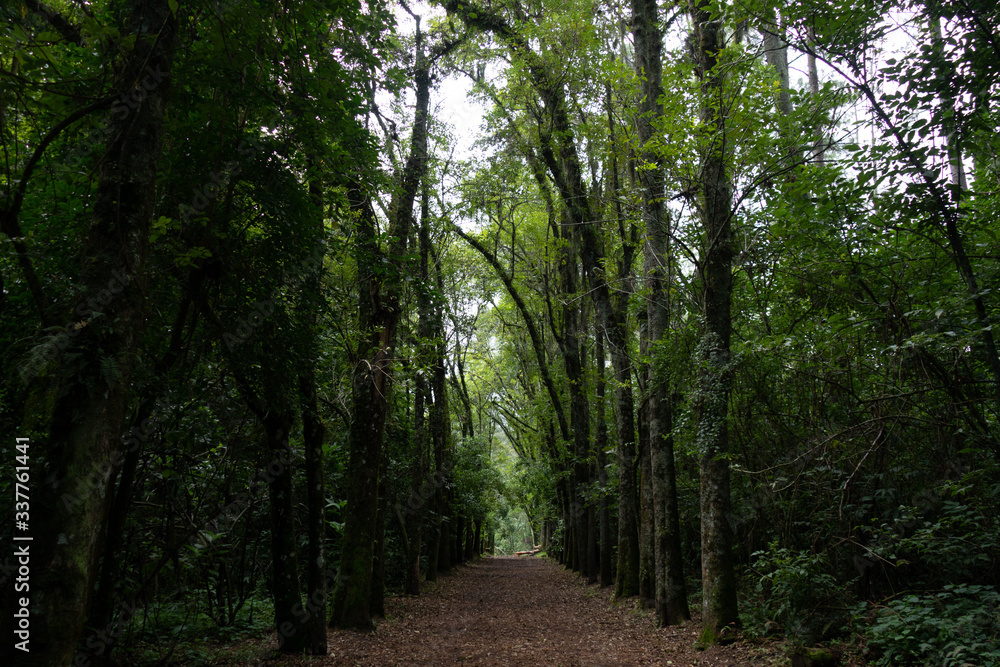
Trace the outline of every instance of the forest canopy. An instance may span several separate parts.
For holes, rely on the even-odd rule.
[[[31,538],[30,590],[16,588],[17,558],[0,562],[6,637],[16,637],[19,610],[30,609],[30,646],[5,645],[20,665],[105,665],[204,660],[201,639],[272,633],[283,653],[326,654],[328,627],[373,629],[389,594],[410,594],[478,555],[539,549],[592,583],[651,608],[662,627],[696,620],[701,645],[774,635],[799,646],[837,642],[869,664],[1000,665],[1000,358],[993,328],[1000,320],[1000,7],[984,0],[772,2],[768,0],[436,0],[430,3],[239,0],[6,0],[0,7],[0,420],[9,455],[1,481],[7,545]]]

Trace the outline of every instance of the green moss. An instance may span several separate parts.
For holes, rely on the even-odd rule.
[[[799,647],[791,655],[792,667],[835,667],[840,663],[839,655],[825,648],[811,648]]]
[[[713,627],[707,625],[703,627],[702,632],[694,646],[696,650],[702,651],[707,649],[710,646],[715,643],[716,637],[716,633]]]

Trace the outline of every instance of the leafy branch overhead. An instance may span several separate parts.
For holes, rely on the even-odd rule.
[[[627,603],[602,616],[609,637],[635,625],[634,641],[609,644],[608,661],[706,661],[811,664],[999,664],[1000,360],[994,330],[998,320],[1000,8],[974,0],[853,2],[512,0],[329,2],[122,0],[13,0],[0,4],[0,426],[15,439],[13,472],[0,480],[13,503],[10,536],[31,545],[28,576],[0,562],[1,585],[25,588],[3,599],[16,664],[251,664],[279,653],[350,656],[368,640],[336,628],[379,628],[385,649],[438,661],[450,642],[431,632],[457,619],[460,592],[477,611],[459,655],[473,661],[586,663],[580,614],[613,598]],[[697,644],[651,627],[687,623],[698,600]],[[488,616],[528,584],[534,604]],[[529,643],[513,626],[528,619],[549,634]],[[578,576],[581,595],[551,603]]]

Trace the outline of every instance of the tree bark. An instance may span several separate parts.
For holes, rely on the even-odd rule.
[[[649,430],[653,484],[654,524],[656,564],[656,615],[659,626],[676,625],[690,618],[683,567],[672,428],[673,401],[663,359],[670,323],[670,306],[671,263],[669,247],[669,218],[660,206],[655,208],[647,220],[646,270],[649,296],[647,303],[650,339],[656,343],[651,351],[653,360],[649,368],[649,385],[650,407]]]
[[[386,263],[403,273],[402,263],[413,222],[413,209],[417,191],[426,169],[427,153],[427,130],[430,89],[430,66],[424,55],[422,38],[418,30],[414,79],[416,86],[416,108],[409,155],[402,174],[401,185],[390,206],[392,239],[387,258],[378,246],[375,216],[365,194],[355,190],[354,196],[361,213],[356,234],[355,252],[361,286],[358,301],[358,321],[362,339],[352,379],[352,401],[354,408],[350,427],[347,502],[341,564],[333,597],[331,625],[371,629],[371,584],[378,502],[378,471],[381,458],[397,328],[401,311],[400,298],[401,281],[384,278]]]
[[[669,216],[663,205],[666,166],[656,152],[647,147],[654,134],[654,121],[662,115],[662,36],[659,26],[656,0],[632,0],[636,69],[644,82],[637,123],[641,164],[639,179],[642,189],[642,208],[646,231],[644,259],[647,284],[647,332],[652,360],[648,367],[648,424],[652,486],[656,617],[660,626],[679,624],[690,617],[687,601],[681,548],[672,433],[672,403],[662,361],[669,329],[670,307],[669,292],[670,286]]]
[[[315,369],[319,361],[317,353],[318,324],[322,298],[322,258],[318,269],[309,273],[303,282],[300,315],[309,337],[309,353],[298,379],[299,398],[303,433],[307,505],[306,528],[307,538],[306,585],[305,607],[302,612],[305,640],[304,650],[311,655],[325,655],[327,651],[326,621],[328,594],[327,574],[324,551],[326,530],[326,500],[323,467],[323,447],[327,431],[320,415]],[[317,239],[322,239],[323,231],[324,199],[323,182],[315,157],[310,155],[308,159],[308,190],[313,206],[313,223]]]
[[[814,104],[818,105],[819,101],[819,78],[815,46],[810,37],[809,47],[807,51],[807,73],[810,95]],[[813,159],[818,166],[825,166],[825,159],[826,139],[822,133],[818,134],[813,142]]]
[[[788,44],[782,36],[780,26],[776,24],[777,19],[772,16],[770,21],[766,21],[761,31],[766,60],[778,76],[778,102],[777,107],[780,114],[787,117],[792,111],[788,57]]]
[[[580,333],[580,308],[577,296],[577,265],[572,228],[568,219],[564,218],[560,236],[561,244],[560,274],[563,306],[562,311],[563,330],[560,344],[570,395],[570,422],[573,439],[573,459],[570,484],[571,496],[569,501],[566,530],[571,533],[573,551],[567,554],[572,569],[579,571],[584,568],[587,561],[586,550],[586,487],[589,480],[587,460],[590,448],[590,418],[585,375],[583,369]]]
[[[385,617],[386,539],[386,518],[388,507],[388,491],[386,487],[386,475],[387,457],[383,451],[383,460],[380,465],[379,478],[379,504],[376,516],[375,527],[375,543],[373,551],[371,586],[370,612],[372,616]]]
[[[656,576],[655,563],[654,517],[652,469],[648,422],[648,399],[638,409],[638,418],[640,474],[640,569],[639,592],[640,601],[645,604],[655,601],[655,580]],[[645,330],[641,335],[646,336]]]
[[[293,458],[288,439],[292,420],[291,412],[287,410],[274,410],[264,415],[262,421],[265,433],[265,443],[269,458],[268,475],[272,561],[272,594],[279,650],[288,653],[295,653],[307,650],[309,638],[302,621],[302,603],[296,553],[296,535],[292,495],[293,491],[291,462]]]
[[[599,562],[601,587],[613,585],[615,574],[612,545],[612,531],[607,486],[608,481],[606,452],[607,446],[606,401],[605,356],[603,338],[599,335],[596,340],[595,358],[597,363],[596,406],[596,435],[595,444],[600,494],[599,514],[600,518],[600,543]]]
[[[325,485],[323,471],[323,446],[325,439],[326,429],[320,416],[313,365],[309,364],[299,379],[305,456],[305,473],[307,489],[307,538],[306,609],[305,634],[307,638],[306,652],[313,655],[325,655],[327,651],[326,616],[328,594],[326,565],[324,552],[326,529],[325,513],[326,509]]]
[[[426,514],[426,505],[433,500],[435,492],[434,485],[427,478],[426,466],[428,445],[430,441],[425,415],[426,407],[433,401],[428,389],[427,374],[424,369],[432,355],[429,342],[431,335],[432,305],[430,297],[429,282],[430,243],[429,228],[428,192],[426,182],[423,187],[420,228],[418,234],[420,261],[420,284],[416,295],[418,317],[417,330],[417,368],[414,381],[414,410],[413,445],[411,451],[410,477],[411,484],[408,502],[400,511],[404,514],[403,527],[407,538],[405,544],[408,569],[406,592],[412,595],[420,595],[420,565],[424,518]]]
[[[697,352],[702,367],[699,392],[697,445],[699,451],[703,600],[703,643],[715,643],[726,626],[739,623],[737,605],[728,455],[728,406],[731,384],[730,351],[732,268],[733,256],[731,188],[727,173],[726,117],[722,116],[725,74],[718,66],[718,55],[724,46],[719,19],[710,13],[707,0],[693,0],[690,9],[695,31],[693,37],[696,75],[700,83],[701,122],[706,132],[701,175],[701,212],[703,243],[700,265],[704,330]]]
[[[396,323],[394,315],[383,306],[381,279],[378,275],[381,254],[377,245],[375,217],[365,194],[356,191],[350,195],[361,209],[354,242],[361,286],[358,298],[359,326],[363,340],[352,378],[352,416],[350,428],[347,499],[341,561],[333,595],[331,625],[373,629],[370,613],[371,580],[378,495],[378,474],[387,408],[385,396],[389,388],[391,343]]]
[[[451,547],[453,543],[454,520],[454,516],[446,516],[442,511],[442,517],[440,521],[441,526],[438,547],[438,573],[448,572],[454,565]],[[449,505],[446,493],[441,495],[441,506],[444,512],[448,511]]]
[[[126,414],[128,390],[146,319],[147,303],[144,299],[150,223],[156,200],[157,174],[172,65],[175,22],[166,0],[135,0],[129,4],[129,20],[122,33],[136,37],[116,78],[115,93],[126,96],[145,80],[142,101],[127,114],[113,113],[109,120],[109,140],[101,166],[84,251],[80,283],[85,293],[69,316],[76,324],[68,351],[79,353],[78,370],[55,368],[52,377],[34,377],[25,413],[24,431],[46,434],[31,443],[32,481],[38,485],[31,501],[31,633],[28,653],[19,654],[19,665],[73,665],[97,575],[103,529],[109,508],[107,488],[113,471],[124,459],[120,436]],[[157,73],[155,81],[146,68]]]

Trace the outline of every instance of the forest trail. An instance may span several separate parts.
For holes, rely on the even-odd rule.
[[[694,622],[680,628],[656,629],[648,613],[637,612],[634,599],[615,606],[610,601],[611,589],[585,585],[580,577],[550,560],[533,557],[491,557],[458,567],[454,574],[443,576],[430,591],[418,597],[387,598],[387,619],[380,622],[376,633],[368,635],[350,631],[330,631],[328,658],[300,664],[385,666],[391,665],[564,666],[593,667],[636,665],[769,665],[776,656],[763,653],[761,648],[740,644],[697,651],[692,647],[700,628]],[[290,657],[277,660],[279,664],[297,664],[302,660]]]

